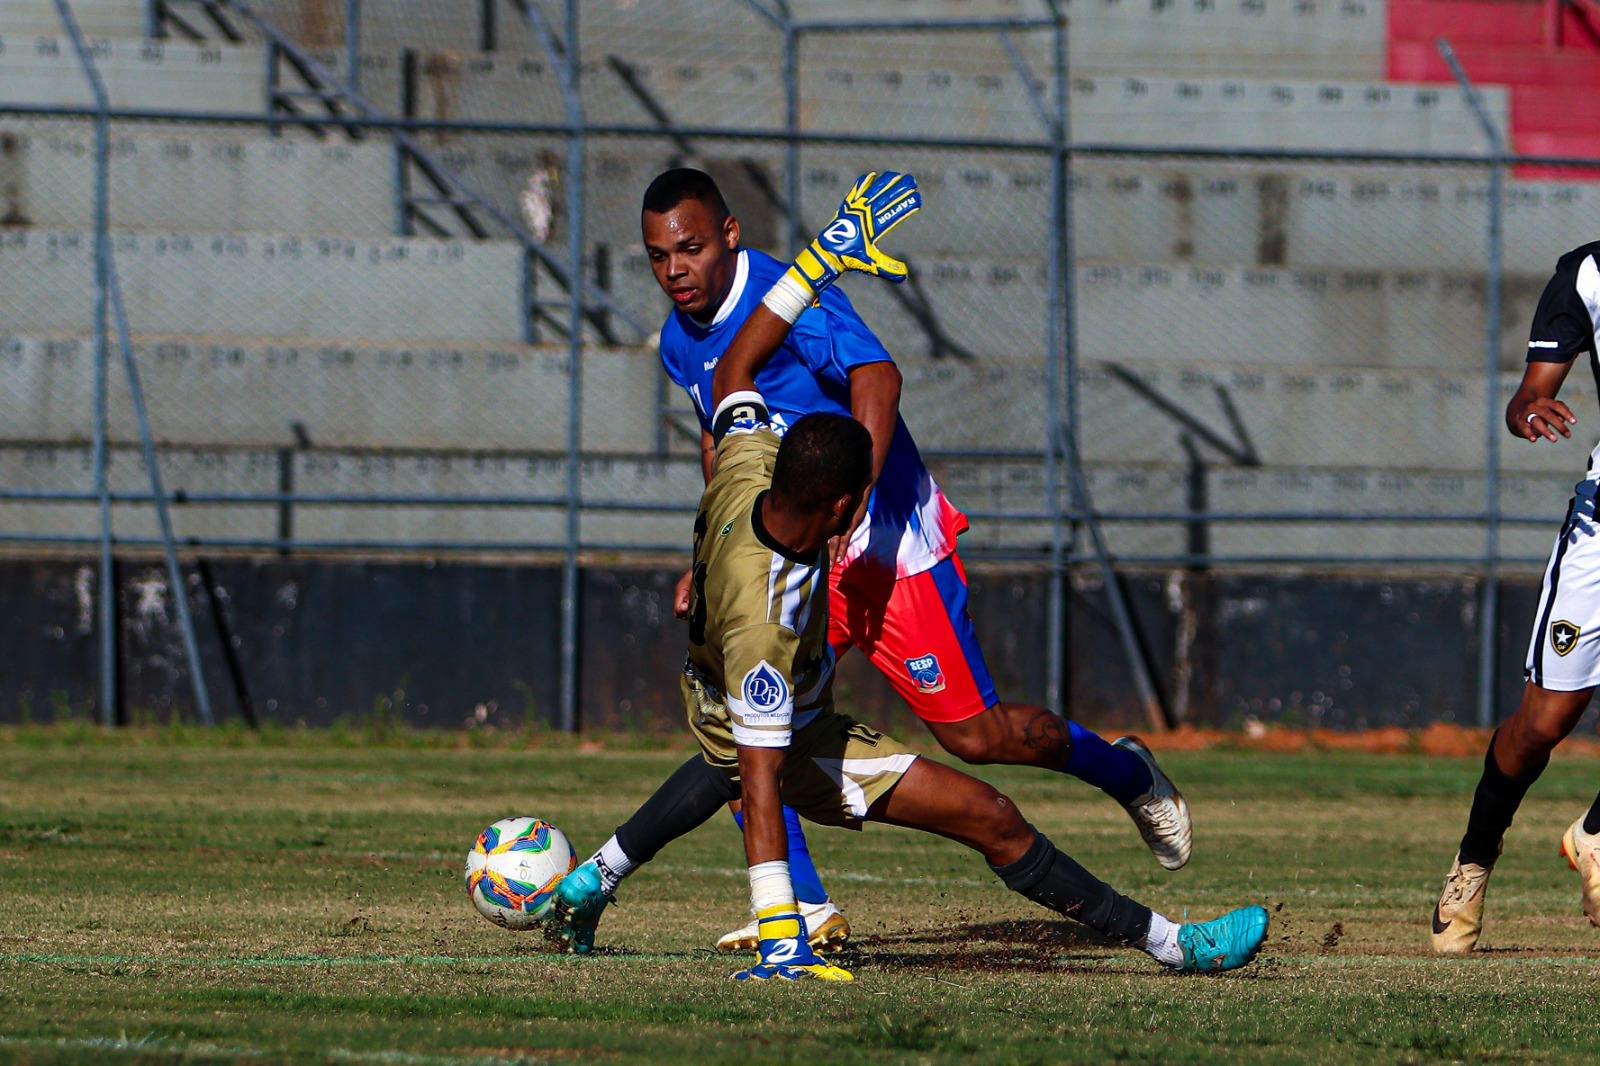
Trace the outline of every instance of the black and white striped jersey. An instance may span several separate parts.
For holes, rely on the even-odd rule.
[[[1585,352],[1596,353],[1596,335],[1600,330],[1600,241],[1584,245],[1565,254],[1558,261],[1554,275],[1542,294],[1533,319],[1527,357],[1528,362],[1567,362]],[[1600,362],[1594,367],[1600,382]]]

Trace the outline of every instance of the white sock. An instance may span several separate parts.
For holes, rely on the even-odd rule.
[[[1150,925],[1145,939],[1141,947],[1158,962],[1173,967],[1180,966],[1183,960],[1182,952],[1177,939],[1180,926],[1158,913],[1152,911]]]
[[[635,869],[636,865],[623,850],[614,835],[589,860],[595,864],[600,874],[602,889],[608,895],[613,895],[619,882]]]

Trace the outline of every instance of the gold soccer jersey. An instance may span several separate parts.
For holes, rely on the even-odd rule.
[[[760,499],[769,488],[780,439],[764,421],[764,408],[748,405],[718,445],[718,471],[703,494],[695,528],[695,553],[690,609],[690,647],[682,689],[689,721],[709,763],[736,777],[739,746],[787,748],[782,775],[783,801],[814,822],[858,828],[873,804],[889,792],[917,758],[893,739],[834,711],[831,704],[833,656],[827,637],[828,588],[825,550],[808,559],[795,556],[767,532],[760,519]]]
[[[709,749],[719,761],[736,762],[734,745],[783,747],[830,702],[833,659],[827,636],[828,585],[825,552],[809,557],[796,556],[768,534],[760,518],[760,500],[769,487],[780,439],[765,423],[749,419],[735,423],[718,447],[718,471],[704,492],[696,520],[687,672],[707,699],[726,706],[729,729],[724,743]],[[691,719],[699,733],[703,724],[697,698],[691,706]]]

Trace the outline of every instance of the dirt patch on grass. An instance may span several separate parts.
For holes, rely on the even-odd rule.
[[[1245,750],[1287,754],[1347,751],[1375,754],[1414,754],[1455,757],[1482,757],[1493,730],[1435,722],[1420,730],[1406,730],[1394,726],[1354,732],[1261,726],[1246,732],[1201,729],[1185,726],[1171,732],[1141,734],[1143,740],[1155,751],[1195,751],[1215,749]],[[1557,750],[1560,755],[1600,758],[1600,738],[1576,737],[1565,740]]]

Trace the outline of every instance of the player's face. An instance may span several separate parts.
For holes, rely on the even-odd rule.
[[[698,319],[706,319],[714,315],[731,288],[736,271],[739,230],[737,221],[730,216],[719,221],[705,204],[691,198],[663,213],[645,211],[642,216],[643,241],[655,279],[678,309]]]

